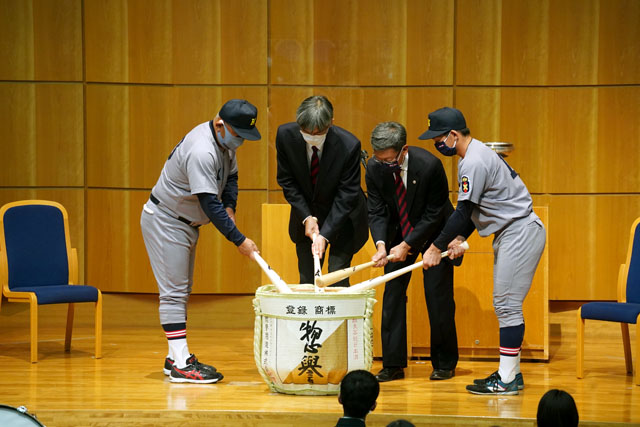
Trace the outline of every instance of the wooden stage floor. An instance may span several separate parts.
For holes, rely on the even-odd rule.
[[[342,412],[336,396],[293,396],[271,393],[256,370],[253,355],[253,335],[250,296],[227,297],[192,296],[188,334],[190,347],[203,362],[213,364],[226,376],[222,382],[211,385],[173,384],[161,373],[167,343],[157,322],[155,296],[105,295],[103,359],[93,359],[91,310],[77,306],[77,324],[70,354],[63,351],[64,312],[54,308],[41,309],[39,363],[29,364],[28,313],[25,305],[3,303],[0,312],[0,365],[5,373],[0,377],[0,403],[15,406],[24,405],[47,426],[165,425],[178,426],[212,425],[249,426],[333,426]],[[377,409],[366,418],[369,426],[384,426],[393,419],[404,418],[418,425],[534,426],[538,400],[548,389],[561,388],[574,395],[580,414],[581,425],[614,425],[621,423],[640,425],[640,386],[634,386],[631,375],[626,375],[619,325],[587,321],[585,353],[586,379],[578,380],[575,375],[575,307],[555,304],[550,311],[551,359],[548,363],[529,362],[522,365],[526,386],[519,396],[478,396],[467,393],[464,387],[475,378],[485,376],[497,367],[497,361],[461,361],[453,380],[437,382],[427,380],[431,370],[429,360],[411,360],[404,380],[382,384]],[[238,316],[237,327],[230,327],[229,317]],[[380,370],[381,362],[375,361],[372,371]],[[637,338],[632,327],[632,344]]]

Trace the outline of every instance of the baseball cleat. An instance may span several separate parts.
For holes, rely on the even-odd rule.
[[[519,390],[523,390],[525,385],[524,384],[522,373],[517,373],[515,377],[516,382],[518,389]],[[498,373],[498,371],[496,371],[486,378],[480,379],[474,379],[474,384],[477,385],[483,385],[488,381],[490,380],[493,375]]]
[[[488,377],[484,384],[474,384],[466,386],[467,391],[473,394],[488,395],[519,395],[516,379],[511,382],[506,384],[502,382],[499,374],[495,372]]]
[[[185,363],[190,364],[198,365],[200,369],[209,370],[213,372],[217,371],[215,367],[208,365],[200,363],[197,359],[193,353],[192,353]],[[175,362],[170,357],[166,357],[164,365],[163,372],[166,376],[170,376],[172,368]]]

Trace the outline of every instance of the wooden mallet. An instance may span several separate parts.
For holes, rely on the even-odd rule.
[[[422,267],[423,263],[424,262],[420,261],[416,263],[386,274],[357,284],[339,291],[336,293],[355,293],[364,291],[372,288],[415,269]],[[469,246],[467,241],[463,241],[460,245],[463,249],[468,250]],[[442,258],[448,256],[448,251],[445,251],[441,253]]]
[[[318,287],[325,287],[351,276],[352,275],[367,268],[371,267],[375,264],[374,260],[354,266],[349,267],[331,272],[322,276],[317,277],[315,281]],[[391,255],[386,258],[390,261],[394,259],[394,255]]]

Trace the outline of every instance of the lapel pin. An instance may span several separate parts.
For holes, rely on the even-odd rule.
[[[416,180],[414,180],[411,182],[415,185],[416,184]]]

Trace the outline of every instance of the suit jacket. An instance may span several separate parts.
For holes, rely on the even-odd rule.
[[[368,238],[366,200],[360,184],[361,180],[360,162],[361,146],[360,141],[352,134],[337,126],[330,126],[323,146],[316,186],[312,189],[306,145],[297,123],[293,122],[279,126],[276,137],[277,161],[277,181],[282,188],[285,197],[291,206],[289,233],[293,242],[297,244],[309,241],[305,235],[302,221],[310,215],[318,218],[320,233],[331,242],[339,236],[347,222],[351,223],[354,231],[353,242],[355,253],[362,247]]]
[[[366,425],[364,420],[357,418],[349,418],[341,417],[335,427],[365,427]]]
[[[410,146],[406,196],[409,221],[413,227],[413,231],[404,239],[414,251],[422,251],[436,239],[453,211],[453,207],[449,199],[448,183],[444,169],[440,160],[427,151],[419,147]],[[382,165],[371,158],[368,163],[365,177],[368,194],[368,211],[369,225],[374,242],[384,241],[388,250],[402,241],[398,211],[394,175],[385,171],[386,166]]]

